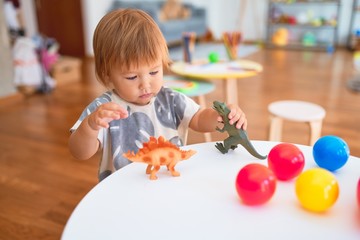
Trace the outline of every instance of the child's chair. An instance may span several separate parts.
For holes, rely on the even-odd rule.
[[[313,145],[321,135],[322,122],[324,118],[326,113],[324,109],[320,106],[309,102],[290,100],[283,101],[277,101],[272,103],[268,106],[268,110],[270,113],[270,118],[269,141],[281,141],[282,133],[282,128],[283,120],[287,120],[291,121],[308,123],[310,127],[310,138],[309,145]]]

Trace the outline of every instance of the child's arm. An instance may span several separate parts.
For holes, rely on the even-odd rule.
[[[122,118],[128,118],[128,112],[122,108],[118,104],[111,102],[100,105],[94,112],[93,112],[85,118],[77,129],[77,130],[72,133],[69,140],[69,148],[71,153],[75,158],[82,159],[88,159],[94,155],[98,150],[99,146],[99,142],[97,138],[100,128],[108,128],[110,121]]]
[[[219,122],[222,122],[222,119],[214,109],[210,108],[205,108],[207,109],[200,109],[193,117],[189,124],[190,128],[196,131],[201,132],[211,132],[215,131],[216,127]],[[230,121],[230,125],[236,123],[236,128],[240,129],[241,128],[245,130],[246,130],[247,126],[247,120],[245,114],[238,106],[233,104],[229,104],[228,107],[230,110],[228,117]]]

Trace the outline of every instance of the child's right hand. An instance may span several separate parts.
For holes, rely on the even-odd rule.
[[[108,128],[110,121],[129,117],[128,116],[128,112],[119,105],[113,102],[108,102],[110,103],[105,103],[101,105],[93,112],[88,116],[88,124],[90,128],[96,131],[101,129],[102,128]]]

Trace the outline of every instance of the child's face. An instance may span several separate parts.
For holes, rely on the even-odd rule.
[[[110,72],[109,80],[113,85],[116,92],[122,99],[128,102],[139,105],[144,105],[148,104],[153,97],[157,95],[161,88],[163,84],[163,70],[162,61],[160,60],[151,64],[141,64],[137,67],[132,67],[126,71],[121,71],[120,68],[115,68]]]

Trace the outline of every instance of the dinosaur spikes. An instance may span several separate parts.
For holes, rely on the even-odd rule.
[[[166,139],[162,136],[161,135],[158,139],[158,143],[160,144],[161,143],[165,143],[166,141]]]
[[[134,158],[136,156],[134,152],[129,150],[127,153],[123,153],[123,155],[124,157],[129,159],[129,160]]]

